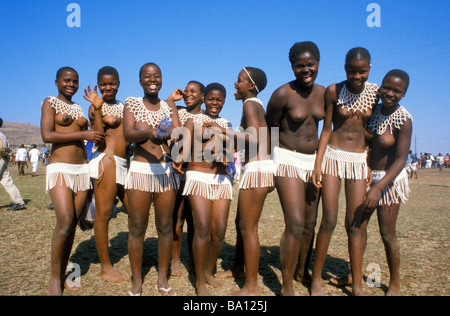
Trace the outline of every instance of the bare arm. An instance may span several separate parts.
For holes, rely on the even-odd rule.
[[[284,95],[284,88],[280,87],[273,93],[268,103],[266,116],[267,124],[271,127],[280,127],[280,123],[286,104],[286,99]]]
[[[408,155],[411,142],[412,128],[412,121],[409,119],[407,119],[402,126],[399,132],[398,137],[395,160],[394,161],[389,168],[383,178],[379,181],[366,193],[365,200],[363,204],[363,209],[371,210],[375,208],[378,204],[381,192],[386,187],[393,182],[396,177],[398,176],[405,166]]]
[[[312,181],[314,185],[318,188],[322,188],[321,177],[322,173],[321,166],[323,158],[325,151],[330,139],[332,131],[332,125],[333,113],[334,105],[336,101],[336,85],[331,85],[326,89],[325,96],[325,117],[322,130],[319,141],[314,170],[312,176]]]
[[[102,119],[102,113],[101,111],[104,100],[98,96],[97,90],[97,86],[94,87],[94,91],[93,92],[88,84],[88,90],[85,89],[85,94],[83,97],[88,101],[92,103],[89,109],[89,117],[91,124],[91,129],[93,126],[93,130],[97,131],[101,133],[105,133],[105,131]],[[96,145],[100,146],[104,144],[104,142],[100,142]]]
[[[55,112],[50,103],[48,99],[45,99],[42,105],[41,120],[40,124],[41,126],[41,134],[42,138],[45,143],[66,143],[70,142],[88,140],[94,142],[100,141],[104,139],[104,134],[92,130],[88,130],[87,123],[80,131],[72,132],[55,132]]]

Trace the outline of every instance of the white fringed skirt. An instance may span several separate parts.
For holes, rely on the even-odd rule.
[[[380,196],[379,205],[388,205],[395,204],[406,203],[408,197],[410,192],[408,181],[408,175],[405,169],[403,169],[390,185],[386,186],[382,191]],[[373,180],[370,187],[372,187],[386,175],[386,171],[382,170],[372,170]]]
[[[116,167],[116,183],[119,184],[124,185],[126,180],[128,170],[127,169],[127,159],[113,155],[108,153],[100,152],[96,151],[92,156],[89,162],[90,173],[90,177],[95,179],[99,179],[102,175],[104,171],[104,169],[102,161],[105,156],[110,156],[114,158]],[[102,167],[100,172],[99,167]]]
[[[261,187],[274,187],[275,163],[271,160],[263,160],[259,161],[255,161],[246,163],[243,169],[243,175],[239,187],[240,190],[251,189]]]
[[[358,153],[350,152],[330,147],[328,144],[323,158],[322,165],[322,173],[345,179],[358,180],[367,179],[367,170],[368,172],[366,157],[366,152]]]
[[[47,194],[57,183],[59,177],[62,186],[64,185],[71,189],[75,193],[79,191],[86,191],[92,188],[89,173],[89,166],[90,165],[86,164],[51,163],[46,168],[46,190]]]
[[[300,178],[304,182],[310,182],[316,158],[316,154],[305,154],[282,148],[278,147],[274,147],[273,158],[276,168],[276,176],[294,178]]]
[[[232,181],[230,176],[226,174],[212,174],[195,171],[186,171],[186,180],[184,190],[182,194],[185,196],[192,195],[198,195],[210,200],[222,200],[220,199],[232,200]]]
[[[153,193],[160,193],[174,189],[178,189],[180,184],[178,175],[173,171],[171,162],[155,163],[148,163],[132,161],[130,165],[125,183],[125,189],[136,190]]]

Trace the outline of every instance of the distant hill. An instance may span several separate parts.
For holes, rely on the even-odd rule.
[[[22,144],[29,145],[36,144],[38,148],[45,146],[40,133],[40,127],[31,124],[25,123],[4,122],[0,130],[7,138],[9,142],[11,147],[18,147]]]

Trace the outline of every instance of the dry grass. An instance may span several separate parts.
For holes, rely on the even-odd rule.
[[[449,217],[450,169],[440,173],[434,170],[418,170],[419,179],[410,180],[412,195],[407,204],[402,206],[397,226],[401,244],[401,271],[403,295],[449,295]],[[0,295],[46,295],[50,264],[50,241],[55,221],[55,212],[45,209],[51,202],[45,191],[45,169],[39,165],[39,176],[31,178],[29,168],[26,176],[18,177],[15,165],[9,168],[27,204],[27,209],[19,212],[6,211],[10,201],[4,190],[0,188]],[[264,296],[276,296],[280,294],[281,280],[279,257],[279,244],[284,224],[277,193],[273,191],[267,198],[260,224],[261,258],[259,272],[259,284]],[[100,267],[94,239],[93,231],[83,232],[78,229],[70,260],[81,266],[81,290],[76,293],[65,291],[64,295],[126,295],[130,285],[128,281],[118,285],[98,278]],[[366,295],[384,296],[389,277],[384,249],[379,236],[377,221],[374,215],[368,229],[368,244],[365,256],[364,268],[373,262],[381,267],[381,288],[365,286]],[[341,210],[338,224],[333,237],[323,275],[324,279],[344,275],[349,272],[348,263],[347,238],[344,228],[343,212]],[[110,255],[117,270],[130,274],[127,246],[127,215],[120,206],[118,216],[110,222]],[[219,272],[233,264],[235,239],[234,219],[236,207],[236,199],[232,202],[226,241],[218,263]],[[170,278],[170,282],[179,295],[193,297],[195,278],[183,268],[183,276]],[[155,286],[158,266],[144,266],[144,295],[158,295]],[[157,241],[155,228],[151,219],[145,242],[145,257],[156,260]],[[220,289],[210,289],[214,295],[226,295],[242,286],[243,280],[227,279]],[[326,285],[326,294],[334,296],[348,296],[350,288],[338,288]],[[309,295],[308,288],[295,281],[295,289],[298,295]],[[182,251],[182,262],[187,265],[188,260],[186,246]],[[346,205],[341,197],[341,209]],[[319,208],[319,224],[321,208]]]

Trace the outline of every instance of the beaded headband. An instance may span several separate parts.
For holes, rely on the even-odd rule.
[[[258,93],[260,92],[256,84],[252,78],[250,74],[245,67],[243,69],[246,73],[248,76],[250,80],[255,86],[256,89]]]

